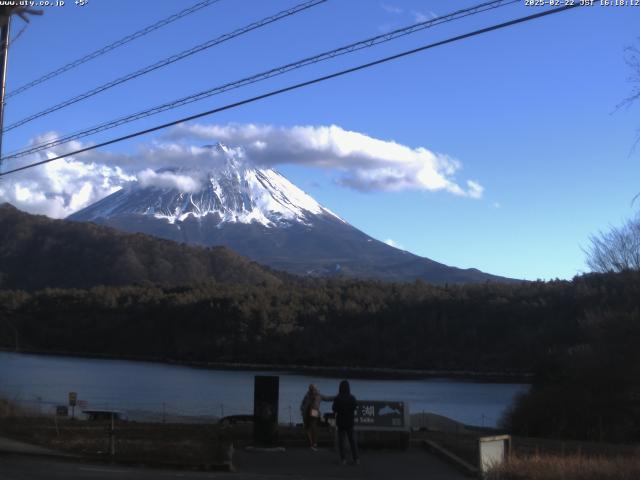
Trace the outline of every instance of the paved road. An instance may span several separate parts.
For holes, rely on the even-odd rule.
[[[3,437],[0,437],[0,452],[21,453],[35,455],[64,455],[60,453],[46,448],[21,442],[11,439]]]
[[[343,466],[339,464],[337,454],[329,449],[321,449],[316,452],[305,449],[289,449],[285,452],[277,453],[253,453],[237,451],[234,456],[234,463],[240,472],[269,475],[273,478],[301,479],[360,479],[383,480],[391,479],[414,480],[459,480],[467,478],[452,467],[421,448],[415,447],[406,451],[368,450],[362,452],[361,464],[357,466],[351,465]]]
[[[409,480],[427,478],[431,480],[461,480],[466,478],[450,467],[422,450],[413,448],[405,452],[377,451],[367,451],[363,453],[361,466],[342,466],[338,464],[335,453],[326,449],[314,452],[304,449],[289,449],[285,452],[265,453],[236,452],[234,458],[238,471],[234,473],[178,471],[127,467],[123,466],[81,462],[70,460],[10,454],[0,454],[0,480],[111,480],[116,479],[139,480],[166,479],[199,480],[205,479],[234,480],[282,480],[385,479],[398,479]]]
[[[116,479],[137,480],[177,479],[186,480],[200,480],[208,478],[245,480],[232,474],[214,475],[204,472],[174,471],[124,467],[123,466],[80,462],[68,460],[10,454],[0,454],[0,480],[112,480]]]

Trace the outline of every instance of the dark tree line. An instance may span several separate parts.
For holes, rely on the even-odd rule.
[[[565,320],[573,315],[575,306],[571,300],[572,285],[567,282],[508,285],[490,284],[462,287],[436,287],[419,282],[411,284],[390,284],[362,281],[321,280],[299,281],[268,285],[232,285],[213,282],[184,287],[140,286],[130,287],[97,287],[87,290],[49,289],[33,293],[6,291],[0,293],[1,312],[19,331],[23,349],[118,355],[210,362],[243,362],[380,367],[525,371],[531,369],[550,343],[568,345],[576,341],[575,332]],[[12,337],[5,327],[1,345],[11,348]]]
[[[513,285],[493,284],[458,286],[434,286],[423,283],[395,284],[350,280],[287,280],[277,284],[247,285],[210,282],[186,287],[153,286],[97,287],[90,289],[46,289],[38,292],[0,291],[0,315],[11,322],[20,333],[22,349],[136,356],[182,360],[221,362],[250,362],[350,366],[511,371],[532,371],[554,352],[566,352],[592,341],[594,319],[620,311],[633,311],[635,299],[640,297],[640,275],[633,273],[582,276],[573,281],[533,282]],[[10,349],[14,340],[10,329],[0,323],[1,345]]]
[[[208,282],[182,287],[149,285],[82,289],[47,289],[35,292],[0,291],[0,347],[14,349],[17,334],[21,350],[75,353],[173,361],[251,363],[328,366],[370,367],[536,373],[532,392],[520,399],[504,421],[514,433],[626,441],[638,439],[640,411],[640,273],[628,271],[623,273],[591,274],[566,281],[450,286],[434,286],[423,283],[397,284],[349,280],[286,280],[258,285]]]

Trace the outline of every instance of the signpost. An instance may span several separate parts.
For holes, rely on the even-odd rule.
[[[509,435],[501,435],[497,436],[483,437],[479,438],[479,463],[480,471],[483,475],[491,468],[501,464],[505,461],[509,454],[511,438]]]
[[[405,402],[395,401],[358,401],[354,419],[356,430],[396,431],[408,431],[410,427],[409,411],[408,406]]]
[[[68,397],[68,401],[69,405],[72,409],[72,418],[75,418],[75,407],[77,404],[77,393],[75,392],[69,392]]]
[[[401,401],[363,400],[358,400],[354,417],[354,426],[362,444],[374,445],[378,447],[408,449],[410,438],[410,421],[408,404]],[[336,429],[336,435],[335,444],[337,449],[338,442]]]

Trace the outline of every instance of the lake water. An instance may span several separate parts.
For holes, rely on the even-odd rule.
[[[44,412],[50,412],[58,405],[66,405],[68,392],[77,392],[79,399],[87,402],[89,408],[112,408],[126,411],[130,419],[176,419],[182,416],[197,417],[216,417],[234,414],[250,414],[253,410],[253,389],[254,375],[280,375],[280,398],[279,421],[285,423],[300,421],[299,406],[309,384],[316,383],[323,394],[335,395],[340,378],[324,378],[295,373],[236,370],[212,370],[156,363],[23,354],[0,352],[0,395],[19,403]],[[495,426],[501,415],[518,393],[526,391],[529,386],[525,384],[487,383],[439,378],[399,380],[354,379],[350,381],[354,395],[361,400],[398,400],[408,402],[410,413],[430,412],[440,414],[471,425]],[[330,403],[323,403],[322,412],[330,411]]]

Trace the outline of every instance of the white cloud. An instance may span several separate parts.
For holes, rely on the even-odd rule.
[[[394,5],[384,3],[380,3],[380,7],[384,10],[389,13],[396,14],[401,14],[405,11],[403,9]]]
[[[362,191],[393,191],[408,190],[447,191],[456,195],[477,198],[482,197],[483,187],[476,181],[466,181],[466,189],[457,184],[454,177],[461,168],[460,162],[445,155],[435,153],[423,147],[414,148],[389,140],[378,139],[359,132],[345,130],[338,126],[308,126],[278,127],[267,125],[243,124],[210,125],[194,124],[183,124],[174,128],[166,137],[173,140],[198,139],[210,142],[218,141],[242,148],[239,155],[260,166],[270,167],[281,164],[298,164],[330,169],[340,172],[338,183]]]
[[[157,172],[151,169],[145,169],[137,174],[137,179],[141,186],[146,187],[156,187],[176,189],[182,192],[189,193],[193,193],[199,191],[202,187],[201,182],[189,175],[172,172],[169,171]]]
[[[96,150],[54,161],[38,167],[4,177],[0,183],[0,202],[9,202],[21,209],[58,218],[67,216],[113,193],[129,182],[140,181],[142,185],[180,189],[183,193],[200,190],[203,182],[202,173],[226,162],[229,157],[258,166],[269,167],[285,164],[298,164],[325,169],[343,186],[361,191],[402,191],[407,190],[442,191],[474,199],[482,197],[484,188],[475,179],[459,184],[454,176],[462,169],[460,162],[445,155],[435,153],[423,147],[410,147],[391,140],[383,140],[336,126],[309,126],[281,127],[247,124],[208,125],[193,124],[178,126],[169,132],[164,140],[142,144],[132,154],[117,154]],[[82,148],[88,145],[78,142],[72,142],[8,163],[4,168],[14,168]],[[192,144],[195,139],[208,144],[220,141],[230,145],[226,151]],[[53,138],[57,134],[49,132],[33,140],[34,145]]]
[[[134,179],[118,166],[110,166],[105,164],[110,155],[96,152],[93,156],[81,155],[62,159],[4,177],[0,183],[0,202],[8,202],[23,210],[56,218],[64,217],[120,189],[123,184]],[[64,146],[52,149],[45,154],[37,154],[6,164],[5,168],[15,168],[37,161],[56,156],[62,153],[83,147],[79,142],[73,142]],[[56,136],[50,132],[37,138],[33,139],[32,143],[39,143]]]
[[[420,23],[437,18],[437,14],[432,11],[427,11],[429,12],[425,13],[418,11],[413,10],[411,13],[415,22]]]
[[[201,187],[199,176],[189,172],[188,168],[199,166],[205,161],[212,163],[220,161],[222,154],[206,148],[167,144],[152,144],[142,146],[133,155],[117,154],[96,150],[54,161],[41,166],[6,176],[0,183],[0,202],[8,202],[23,210],[56,218],[63,218],[115,192],[127,183],[138,180],[146,186],[176,188],[185,192],[197,191]],[[88,145],[75,141],[6,164],[5,169],[18,167],[80,149]],[[56,132],[48,132],[33,139],[30,144],[39,144],[56,138]],[[153,171],[160,168],[175,165],[186,168],[186,172]]]
[[[388,238],[389,239],[384,240],[384,243],[392,247],[402,250],[404,250],[404,247],[392,239]]]
[[[485,188],[481,186],[477,181],[469,180],[466,182],[468,187],[467,194],[469,197],[477,199],[482,198],[483,193]]]

